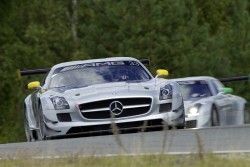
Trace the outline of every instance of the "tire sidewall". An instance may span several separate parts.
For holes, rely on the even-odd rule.
[[[24,125],[26,138],[28,142],[32,141],[32,137],[29,125],[28,122],[26,109],[24,112]]]
[[[42,106],[40,104],[39,109],[39,118],[38,125],[37,136],[37,140],[45,140],[46,136],[45,135],[46,128],[45,130],[45,124],[44,119]]]
[[[211,109],[211,126],[220,126],[220,121],[218,113],[218,111],[214,105],[213,105]]]

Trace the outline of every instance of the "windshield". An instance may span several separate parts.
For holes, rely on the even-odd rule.
[[[114,82],[141,82],[146,81],[151,79],[151,77],[138,62],[134,61],[123,61],[119,62],[107,62],[100,64],[95,63],[81,64],[71,66],[63,67],[56,69],[53,74],[50,81],[49,88],[62,87],[66,86],[67,87],[82,87],[97,84],[107,83]]]
[[[182,95],[184,99],[185,100],[189,100],[202,98],[207,97],[212,95],[208,85],[206,81],[176,81],[179,83],[181,90]]]

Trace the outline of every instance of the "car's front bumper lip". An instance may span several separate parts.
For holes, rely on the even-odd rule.
[[[123,123],[109,124],[97,125],[90,126],[86,126],[80,127],[82,126],[74,127],[70,128],[70,129],[67,133],[67,134],[58,135],[48,136],[48,138],[62,138],[72,136],[79,136],[89,134],[94,135],[96,134],[113,133],[113,134],[123,132],[128,132],[132,130],[139,130],[144,131],[148,129],[163,129],[165,128],[163,124],[162,125],[163,120],[159,119],[154,119],[156,120],[148,120],[147,123],[149,123],[144,125],[144,121],[129,122]],[[100,127],[104,127],[103,129],[97,130],[97,129],[95,130],[85,131],[81,129],[91,128],[95,128],[99,126]],[[134,126],[132,126],[124,127],[125,124],[127,124],[126,126],[130,124],[132,125],[134,124],[138,124]],[[121,128],[120,125],[122,124],[123,124]],[[154,122],[153,123],[153,124],[150,123]],[[104,128],[107,127],[109,128]]]
[[[94,127],[107,126],[111,127],[112,124],[117,124],[119,127],[119,124],[126,124],[131,125],[135,123],[141,122],[148,121],[148,122],[156,120],[161,120],[162,124],[157,125],[157,126],[161,127],[160,126],[164,125],[163,121],[165,121],[167,125],[171,125],[170,126],[175,124],[175,121],[169,118],[173,118],[173,115],[171,114],[175,114],[178,118],[177,113],[172,112],[170,113],[164,113],[152,115],[141,117],[131,119],[121,120],[116,120],[112,121],[112,120],[107,121],[95,122],[65,122],[51,123],[47,123],[46,125],[49,131],[47,132],[51,131],[53,133],[50,133],[46,136],[50,137],[57,136],[64,136],[82,134],[86,134],[84,133],[86,132],[81,132],[74,134],[69,134],[70,129],[74,128],[87,127]],[[123,129],[135,129],[142,128],[139,126],[134,126],[136,127],[128,126],[128,128],[124,127],[120,128]],[[108,129],[98,131],[98,132],[105,131],[109,131],[113,129],[111,128],[106,128]],[[87,133],[92,133],[96,131],[88,131]],[[152,124],[154,125],[147,125],[152,127],[156,126],[156,125]]]

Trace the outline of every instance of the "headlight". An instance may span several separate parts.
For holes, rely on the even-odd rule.
[[[171,85],[169,84],[166,85],[160,88],[160,92],[159,99],[162,100],[171,99],[173,94],[173,90]]]
[[[201,106],[201,105],[202,104],[198,103],[192,106],[188,109],[188,114],[193,115],[198,115],[199,114],[199,110]]]
[[[51,98],[50,98],[54,106],[55,110],[69,109],[70,108],[68,103],[64,97],[60,97],[56,96]]]

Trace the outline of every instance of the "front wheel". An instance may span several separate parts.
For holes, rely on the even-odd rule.
[[[31,142],[32,140],[32,136],[28,122],[27,115],[27,113],[25,109],[24,116],[24,123],[25,133],[27,141],[27,142]]]
[[[39,117],[38,126],[38,130],[36,131],[37,137],[36,141],[37,140],[45,140],[46,136],[45,135],[46,128],[45,127],[44,117],[42,107],[40,104],[39,111]]]
[[[244,114],[244,120],[243,124],[249,124],[250,122],[250,106],[248,102],[246,105],[245,103],[245,106],[243,110]]]
[[[211,111],[211,126],[220,126],[220,123],[218,111],[214,105],[213,104]]]

